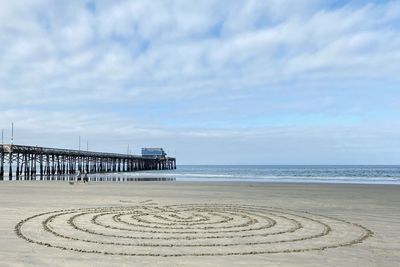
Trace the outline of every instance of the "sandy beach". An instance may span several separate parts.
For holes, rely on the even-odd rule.
[[[400,187],[391,185],[292,184],[264,183],[225,183],[169,182],[95,183],[70,185],[66,182],[0,182],[0,266],[225,266],[396,266],[400,261]]]

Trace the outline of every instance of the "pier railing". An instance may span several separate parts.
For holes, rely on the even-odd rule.
[[[14,175],[18,181],[22,177],[25,179],[36,178],[37,175],[43,176],[72,174],[81,173],[96,173],[119,172],[128,172],[144,170],[155,170],[176,169],[176,159],[171,157],[148,158],[137,155],[133,155],[99,152],[78,150],[62,149],[20,145],[6,144],[0,146],[0,181],[7,173],[10,181]]]

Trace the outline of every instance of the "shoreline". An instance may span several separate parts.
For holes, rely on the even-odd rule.
[[[152,179],[156,178],[160,180],[156,181],[149,180],[149,181],[144,180],[130,181],[88,181],[92,184],[99,183],[105,183],[107,184],[118,183],[122,184],[127,183],[164,183],[162,182],[169,183],[171,182],[176,183],[186,183],[201,184],[205,183],[216,184],[273,184],[289,185],[293,184],[304,185],[346,185],[350,185],[383,186],[400,186],[400,183],[378,183],[356,182],[334,182],[330,181],[322,182],[311,181],[309,182],[277,181],[263,180],[265,181],[255,180],[216,180],[185,179],[167,180],[161,180],[161,179],[165,177],[146,177],[144,178]],[[28,182],[37,183],[68,183],[68,180],[0,180],[0,186],[2,182],[3,183],[30,183]],[[137,177],[141,180],[143,178]]]

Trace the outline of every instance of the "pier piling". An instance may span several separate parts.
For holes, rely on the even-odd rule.
[[[119,172],[125,172],[147,170],[157,170],[176,169],[176,159],[171,157],[156,157],[152,158],[135,155],[97,152],[51,148],[9,144],[0,145],[0,180],[4,180],[4,178],[7,174],[10,181],[14,176],[16,180],[36,180],[36,176],[39,175],[42,181],[44,176],[53,176],[52,181],[56,175],[72,175],[78,172],[96,173]],[[8,167],[8,173],[5,172]]]

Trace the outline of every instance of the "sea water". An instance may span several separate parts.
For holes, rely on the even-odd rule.
[[[244,182],[248,181],[257,182],[285,182],[308,183],[341,183],[376,184],[400,184],[400,166],[356,166],[352,165],[340,166],[310,166],[288,165],[284,166],[258,165],[178,165],[176,170],[152,171],[143,171],[131,173],[124,173],[123,175],[129,177],[165,177],[176,178],[177,181],[195,181],[199,182],[204,181],[233,181]]]
[[[343,183],[366,184],[387,184],[400,185],[400,166],[376,166],[366,165],[362,166],[358,165],[333,166],[289,165],[284,166],[280,165],[275,166],[271,165],[178,165],[176,170],[156,170],[129,172],[113,173],[102,173],[88,174],[89,181],[112,182],[147,181],[179,181],[212,182],[277,182],[312,183]],[[41,177],[37,175],[26,179],[35,180],[71,181],[77,179],[76,175],[45,176]],[[4,180],[9,180],[8,175],[5,175]],[[20,180],[26,180],[21,175]],[[11,180],[16,180],[15,175]]]

